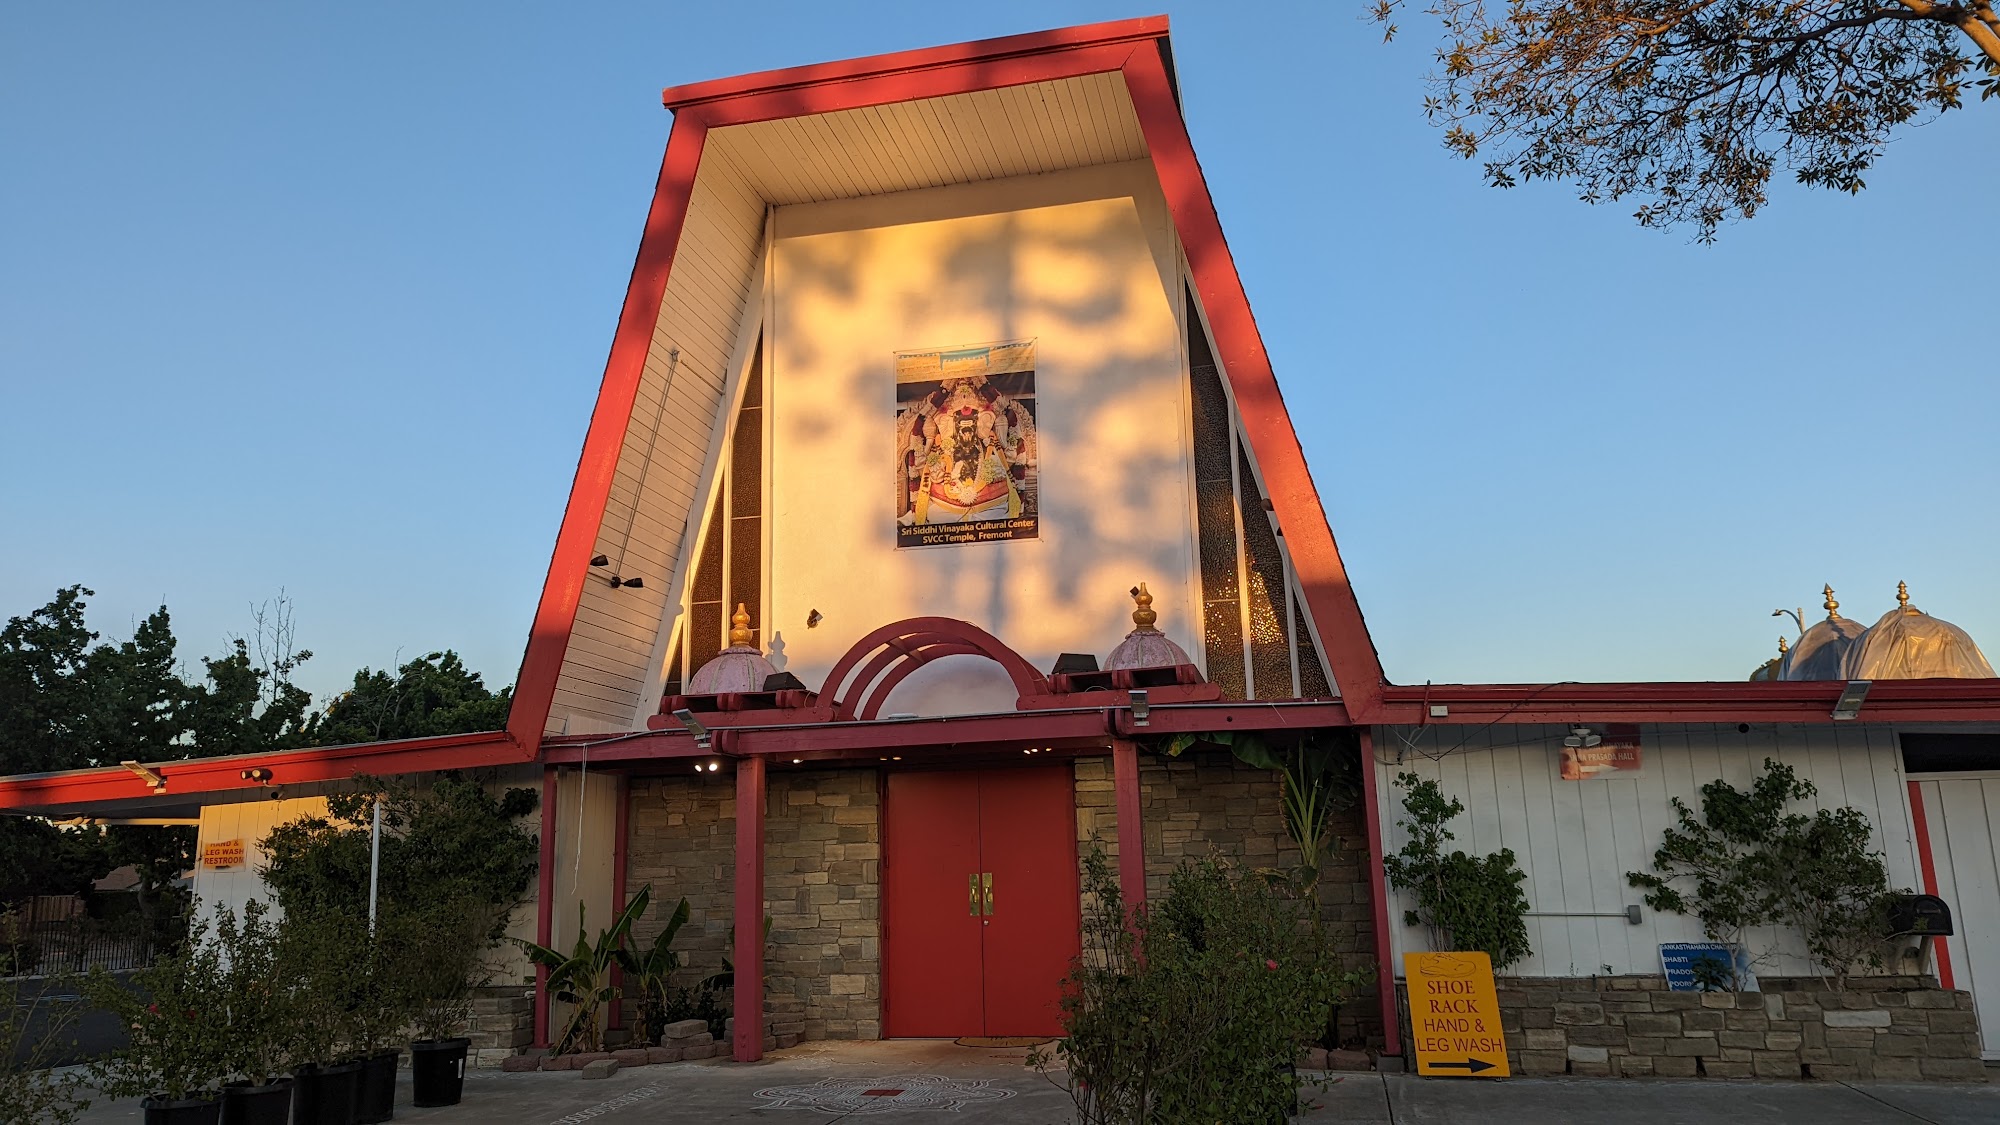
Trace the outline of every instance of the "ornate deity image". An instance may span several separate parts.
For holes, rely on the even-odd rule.
[[[1030,341],[896,353],[896,517],[898,546],[924,546],[1033,538],[1038,534],[1038,477],[1034,383],[1035,343]]]

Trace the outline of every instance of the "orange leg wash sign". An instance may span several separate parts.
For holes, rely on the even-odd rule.
[[[1507,1078],[1510,1074],[1490,958],[1485,952],[1437,952],[1404,954],[1412,1032],[1411,1043],[1420,1076]]]

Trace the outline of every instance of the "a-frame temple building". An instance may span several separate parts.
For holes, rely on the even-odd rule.
[[[1163,735],[1228,732],[1357,752],[1364,801],[1336,818],[1341,847],[1321,890],[1346,952],[1380,971],[1380,1000],[1344,1030],[1398,1053],[1394,953],[1422,940],[1391,920],[1379,857],[1399,844],[1389,774],[1407,765],[1472,786],[1478,847],[1517,840],[1537,895],[1570,896],[1534,933],[1553,952],[1530,972],[1657,972],[1655,932],[1595,921],[1629,897],[1616,876],[1645,858],[1636,827],[1701,782],[1701,762],[1750,762],[1730,741],[1754,724],[1834,777],[1864,778],[1898,875],[1919,878],[1893,722],[1983,733],[2000,721],[1991,679],[1877,684],[1865,724],[1835,727],[1840,682],[1390,686],[1385,680],[1182,119],[1166,18],[1153,17],[722,79],[665,90],[674,123],[504,732],[0,779],[0,805],[54,816],[198,818],[209,835],[256,836],[264,796],[322,793],[351,775],[485,768],[543,785],[540,885],[524,934],[572,941],[579,901],[600,924],[642,883],[695,909],[682,945],[697,964],[734,956],[736,1059],[803,1037],[1015,1036],[1057,1031],[1058,981],[1077,948],[1080,856],[1099,843],[1114,854],[1125,900],[1140,904],[1180,860],[1217,850],[1266,866],[1292,861],[1274,775],[1215,750],[1157,754]],[[1552,781],[1569,727],[1618,724],[1665,762],[1698,762],[1634,797],[1631,818],[1574,797],[1634,781]],[[534,1034],[545,1044],[550,1020],[541,995]]]

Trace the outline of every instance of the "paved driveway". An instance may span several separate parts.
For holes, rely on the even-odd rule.
[[[986,1125],[1070,1122],[1068,1095],[1022,1064],[1024,1051],[962,1048],[946,1043],[900,1041],[887,1043],[815,1043],[775,1053],[762,1063],[744,1067],[718,1060],[628,1069],[606,1080],[584,1081],[576,1073],[469,1073],[464,1102],[458,1107],[419,1110],[410,1106],[406,1075],[395,1121],[501,1125],[568,1125],[661,1122],[759,1121],[771,1125],[817,1125],[863,1117]],[[1551,1125],[1562,1122],[1612,1122],[1629,1125],[1726,1122],[1730,1125],[1916,1125],[1993,1125],[2000,1120],[2000,1084],[1923,1085],[1522,1079],[1488,1082],[1364,1074],[1326,1076],[1333,1084],[1312,1094],[1313,1108],[1297,1122],[1393,1125]],[[91,1125],[139,1121],[136,1101],[96,1106],[83,1120]]]

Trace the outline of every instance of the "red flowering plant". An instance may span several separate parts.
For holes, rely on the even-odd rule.
[[[215,1092],[229,1067],[230,1031],[225,992],[226,972],[219,944],[209,938],[207,921],[199,916],[190,924],[188,938],[180,948],[122,982],[100,968],[93,970],[83,992],[94,1007],[113,1013],[127,1030],[129,1043],[93,1064],[93,1082],[109,1096],[172,1101],[199,1099]]]

